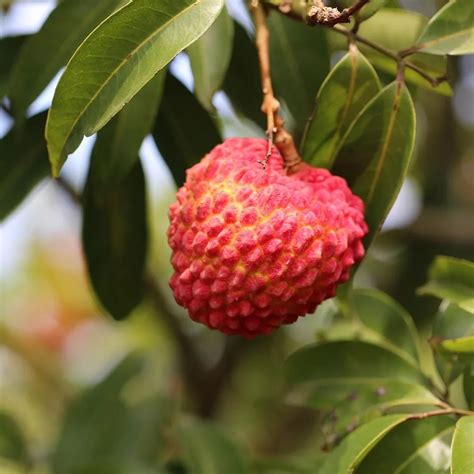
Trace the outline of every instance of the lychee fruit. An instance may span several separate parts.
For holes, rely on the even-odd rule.
[[[232,138],[217,146],[198,163],[188,170],[185,185],[178,190],[176,202],[170,206],[168,236],[174,271],[170,284],[177,302],[187,309],[192,319],[227,334],[238,334],[247,337],[270,333],[283,324],[293,323],[298,317],[313,312],[320,302],[335,295],[337,284],[348,280],[351,267],[364,256],[362,240],[367,231],[362,200],[351,192],[343,178],[332,175],[329,171],[304,164],[292,175],[286,174],[282,157],[274,146],[265,170],[258,162],[267,152],[267,140],[251,138]]]

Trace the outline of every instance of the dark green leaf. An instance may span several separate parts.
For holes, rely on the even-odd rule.
[[[451,474],[472,474],[474,471],[474,453],[473,449],[474,431],[474,416],[464,416],[458,421],[456,425],[452,442],[452,463]]]
[[[354,472],[357,467],[375,446],[393,429],[408,419],[409,415],[402,415],[398,414],[381,417],[371,421],[361,426],[343,440],[340,445],[331,452],[318,472],[320,474],[344,474]]]
[[[1,57],[0,66],[0,99],[7,94],[7,86],[9,78],[10,72],[18,56],[18,53],[28,36],[10,36],[0,38],[0,59]]]
[[[474,53],[474,9],[471,0],[453,0],[445,5],[430,21],[420,36],[417,42],[419,48],[429,53],[442,55],[446,54],[459,55]]]
[[[137,161],[140,148],[144,139],[152,130],[158,110],[158,106],[161,99],[164,85],[165,73],[161,72],[146,85],[99,133],[94,147],[95,163],[94,171],[96,180],[100,179],[105,185],[109,185],[125,177]]]
[[[132,414],[120,397],[120,393],[126,383],[137,374],[141,366],[137,358],[127,358],[119,364],[107,378],[94,387],[84,392],[76,401],[71,404],[66,413],[58,444],[52,458],[53,470],[55,474],[77,474],[82,466],[87,473],[86,466],[93,464],[116,466],[121,462],[129,461],[135,445],[131,442],[130,431],[133,423]]]
[[[343,383],[353,383],[362,382],[383,383],[388,376],[393,380],[415,383],[424,382],[424,378],[417,368],[395,354],[381,347],[364,342],[356,341],[339,341],[316,345],[308,346],[297,351],[289,357],[287,363],[288,379],[291,384],[298,384],[304,382],[311,382],[314,386]]]
[[[105,125],[133,96],[180,52],[201,36],[211,25],[223,7],[223,0],[178,0],[163,3],[152,0],[134,0],[103,22],[82,44],[70,61],[58,85],[49,114],[46,132],[49,155],[54,175],[57,175],[67,156],[78,147],[84,135],[92,135]]]
[[[270,41],[270,55],[272,74],[276,95],[286,104],[294,120],[294,131],[301,134],[311,111],[315,95],[323,81],[329,71],[329,52],[324,31],[320,28],[311,28],[300,22],[294,21],[276,12],[272,12],[269,17]]]
[[[436,317],[433,332],[433,337],[440,340],[455,339],[459,339],[468,336],[474,336],[474,315],[455,304],[443,304]]]
[[[450,438],[454,425],[454,420],[447,416],[434,416],[425,419],[417,420],[409,420],[393,429],[368,455],[357,468],[357,474],[372,474],[381,472],[406,474],[416,472],[425,474],[448,472],[450,463],[449,443],[444,442],[443,438]]]
[[[21,129],[13,128],[0,142],[0,221],[4,218],[18,206],[36,184],[43,178],[47,176],[49,168],[47,157],[46,143],[44,137],[44,129],[46,118],[46,113],[41,113],[29,119]]]
[[[155,140],[162,155],[169,167],[178,186],[184,183],[186,169],[195,164],[216,145],[222,141],[215,124],[208,113],[197,100],[195,96],[186,89],[184,85],[169,74],[166,80],[163,98],[153,133]]]
[[[306,406],[322,411],[325,416],[321,425],[327,440],[327,448],[338,441],[359,425],[394,409],[399,413],[406,411],[410,412],[414,406],[438,406],[440,402],[429,390],[420,385],[388,379],[382,380],[374,380],[354,381],[349,379],[348,382],[323,381],[316,386],[308,384],[300,389],[296,388],[292,393],[289,401],[294,404]]]
[[[212,424],[192,419],[186,419],[180,424],[179,435],[183,452],[184,463],[190,474],[248,474],[248,467],[237,447]]]
[[[467,311],[474,313],[474,263],[466,260],[458,259],[453,257],[439,256],[438,255],[430,267],[428,275],[429,279],[425,285],[418,289],[418,294],[430,294],[457,304]]]
[[[259,75],[259,69],[257,57],[257,52],[252,40],[244,29],[239,25],[235,23],[235,29],[233,50],[231,60],[223,87],[225,92],[230,99],[235,109],[252,120],[263,128],[266,128],[264,116],[261,111],[262,97]]]
[[[320,167],[331,168],[341,139],[356,116],[362,109],[380,90],[380,86],[376,72],[365,58],[355,47],[351,47],[348,54],[341,59],[332,70],[319,90],[316,100],[316,108],[306,131],[302,146],[302,155],[304,160],[314,166]]]
[[[463,385],[464,395],[469,408],[469,409],[474,410],[474,364],[468,364],[464,370],[463,381]]]
[[[403,83],[396,81],[383,89],[363,110],[356,119],[344,138],[342,146],[337,155],[334,167],[335,174],[346,178],[352,190],[364,200],[366,221],[369,227],[369,233],[365,240],[365,247],[369,246],[384,221],[396,198],[407,173],[413,153],[415,133],[415,110],[409,91]]]
[[[214,95],[221,87],[224,81],[231,57],[232,53],[234,30],[234,23],[224,7],[216,21],[203,36],[189,47],[187,51],[190,58],[194,79],[194,84],[195,94],[205,108],[212,111],[213,110],[212,99]]]
[[[84,194],[82,239],[90,279],[95,292],[103,307],[116,319],[123,319],[140,303],[143,295],[144,272],[147,252],[148,238],[146,215],[146,203],[145,180],[139,159],[128,174],[116,182],[105,184],[101,178],[101,171],[105,158],[100,147],[93,152],[89,174]]]
[[[46,87],[58,72],[67,62],[84,39],[101,21],[126,2],[126,0],[64,0],[58,4],[37,34],[30,36],[24,45],[17,59],[10,78],[8,94],[11,100],[15,115],[20,118],[24,116],[28,107],[33,101]]]
[[[161,472],[156,470],[155,468],[149,467],[141,463],[129,462],[119,459],[117,460],[104,460],[106,461],[97,460],[90,463],[71,468],[66,474],[161,474]]]
[[[418,337],[416,329],[412,319],[408,313],[398,303],[382,292],[372,289],[356,289],[351,293],[350,302],[351,307],[357,316],[365,331],[373,332],[373,341],[385,347],[403,357],[408,361],[416,365],[418,364],[420,349]]]
[[[28,465],[30,461],[26,441],[23,433],[14,418],[4,412],[0,412],[0,458],[8,459],[24,466]]]

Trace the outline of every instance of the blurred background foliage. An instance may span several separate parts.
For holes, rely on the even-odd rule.
[[[139,153],[146,173],[151,247],[147,265],[160,291],[150,294],[126,321],[116,322],[96,302],[88,280],[80,243],[80,214],[76,203],[41,170],[24,202],[0,223],[0,473],[5,474],[25,472],[66,474],[151,473],[311,472],[324,456],[324,446],[333,441],[326,436],[327,421],[321,411],[286,404],[283,362],[298,346],[330,337],[331,322],[338,310],[332,302],[325,303],[317,312],[269,336],[241,343],[193,323],[173,301],[166,282],[171,274],[170,253],[166,243],[167,207],[174,200],[175,182],[183,179],[184,170],[223,137],[238,135],[263,136],[256,54],[248,36],[249,20],[237,0],[228,1],[229,12],[237,19],[233,53],[224,85],[211,104],[208,97],[199,97],[211,113],[203,115],[204,106],[192,96],[193,78],[185,52],[172,62],[153,136],[146,139]],[[409,86],[415,100],[417,115],[417,138],[413,165],[391,214],[357,274],[355,286],[377,288],[389,294],[410,313],[425,342],[429,338],[440,301],[433,296],[417,296],[416,291],[426,280],[429,265],[438,254],[474,259],[474,56],[449,57],[451,91],[437,93],[417,83]],[[284,87],[286,63],[273,57],[275,83],[289,124],[298,137],[320,84],[346,46],[339,36],[321,28],[304,32],[315,46],[310,84],[300,84],[297,79]],[[2,22],[0,90],[3,96],[8,75],[24,35],[34,33],[54,6],[54,2],[28,2],[2,1]],[[392,10],[379,13],[360,29],[396,50],[410,45],[417,34]],[[92,137],[70,158],[62,173],[79,193],[85,181]],[[432,0],[389,1],[386,6],[430,17],[445,2]],[[48,107],[56,80],[28,110],[31,115]],[[386,84],[394,78],[383,57],[373,59],[382,80]],[[194,368],[188,364],[196,357],[207,371],[204,379],[193,380]],[[4,136],[13,124],[11,118],[2,110],[0,131]],[[276,29],[289,20],[271,13],[270,28]],[[219,364],[230,345],[234,355],[224,368]],[[462,397],[455,377],[451,397]],[[168,170],[164,159],[175,157],[177,165]],[[213,418],[212,424],[200,422],[198,415]],[[176,339],[177,331],[185,335],[185,340]],[[243,459],[256,460],[251,467]],[[352,328],[340,329],[351,335]],[[305,28],[295,23],[290,28]]]

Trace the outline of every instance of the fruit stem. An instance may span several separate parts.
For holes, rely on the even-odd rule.
[[[256,31],[256,45],[258,53],[263,99],[261,109],[267,118],[267,126],[268,148],[264,159],[257,161],[265,170],[271,154],[273,145],[277,147],[283,158],[287,174],[292,174],[297,172],[301,167],[303,163],[294,142],[293,138],[289,132],[285,130],[283,120],[279,113],[280,105],[274,94],[271,76],[269,49],[269,39],[270,35],[267,23],[266,12],[258,0],[253,0],[251,6],[254,16]]]

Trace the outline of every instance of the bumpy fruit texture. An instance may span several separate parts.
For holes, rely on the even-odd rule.
[[[337,284],[349,278],[350,268],[364,256],[362,239],[367,232],[363,202],[350,191],[344,179],[332,175],[329,171],[305,165],[296,173],[289,176],[285,173],[282,157],[274,147],[266,171],[256,162],[265,156],[267,143],[265,139],[233,138],[216,147],[197,164],[188,170],[186,184],[178,191],[177,200],[170,208],[168,238],[172,251],[172,264],[175,271],[170,282],[176,301],[187,309],[192,319],[228,334],[238,334],[248,337],[271,332],[283,324],[292,323],[300,316],[313,312],[319,303],[335,294]]]

